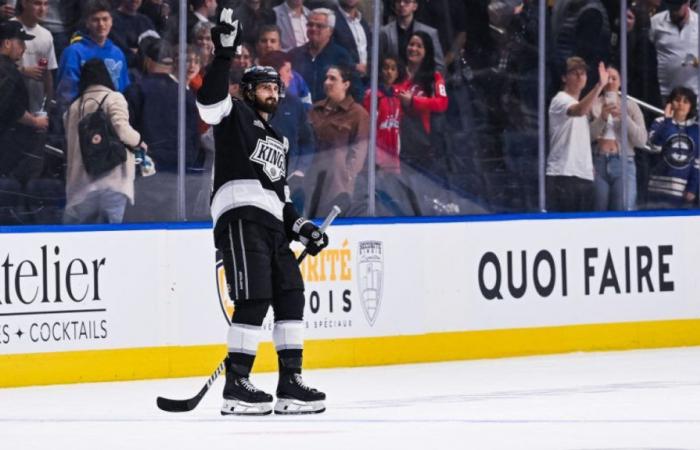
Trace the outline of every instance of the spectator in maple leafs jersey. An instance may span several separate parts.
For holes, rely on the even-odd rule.
[[[235,306],[227,338],[228,351],[222,415],[254,415],[269,414],[272,410],[272,396],[254,387],[248,378],[255,359],[264,318],[271,304],[274,312],[273,340],[278,354],[279,374],[275,412],[281,414],[319,413],[325,410],[325,394],[305,385],[301,378],[303,339],[304,286],[299,267],[289,246],[291,239],[302,241],[310,255],[315,255],[328,245],[328,238],[314,223],[299,216],[291,202],[286,178],[288,141],[269,125],[270,115],[275,112],[283,85],[277,72],[271,67],[252,66],[245,71],[241,80],[241,100],[231,97],[228,92],[229,71],[235,51],[241,40],[239,24],[231,8],[224,6],[212,34],[215,47],[214,58],[205,76],[197,101],[202,120],[213,125],[215,141],[214,175],[211,205],[216,248],[222,254],[229,294]]]

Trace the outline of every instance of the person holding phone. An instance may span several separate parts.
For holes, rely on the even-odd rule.
[[[690,88],[681,86],[673,89],[667,99],[663,117],[657,118],[652,125],[649,138],[652,153],[658,155],[655,163],[651,168],[648,188],[649,196],[648,209],[670,209],[688,207],[697,205],[698,183],[698,157],[699,129],[697,121],[697,103],[696,96]]]
[[[628,100],[626,117],[627,137],[626,148],[622,149],[622,99],[620,93],[620,75],[617,69],[611,66],[607,68],[608,82],[601,95],[594,100],[590,115],[590,131],[593,142],[594,188],[594,207],[595,211],[618,210],[635,210],[636,200],[636,167],[634,157],[634,147],[643,147],[647,140],[647,132],[642,112],[636,103]],[[626,164],[626,178],[623,179],[622,164]],[[624,191],[625,187],[627,191],[627,203],[624,202]]]

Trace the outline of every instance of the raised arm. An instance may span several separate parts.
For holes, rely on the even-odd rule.
[[[221,11],[217,24],[211,29],[212,39],[215,47],[214,52],[214,59],[204,77],[203,83],[197,95],[197,106],[201,117],[204,122],[211,125],[216,125],[231,112],[232,103],[228,91],[228,80],[231,61],[241,40],[242,29],[238,20],[233,17],[233,9],[225,7]]]

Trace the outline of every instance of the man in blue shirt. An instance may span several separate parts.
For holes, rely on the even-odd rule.
[[[333,42],[331,38],[335,24],[335,13],[327,8],[318,8],[311,11],[307,23],[307,35],[309,42],[290,51],[289,56],[295,70],[300,73],[310,88],[313,103],[322,100],[325,96],[323,86],[328,68],[333,65],[355,67],[354,63],[350,54],[346,49]],[[353,73],[351,92],[356,101],[362,101],[364,90],[357,73]]]
[[[126,59],[123,53],[108,37],[112,27],[111,7],[108,0],[92,0],[87,6],[85,12],[87,33],[78,33],[72,40],[72,44],[65,49],[61,57],[58,70],[56,95],[58,103],[65,108],[78,96],[78,83],[82,66],[87,60],[94,58],[103,59],[115,86],[120,92],[124,91],[129,84]]]

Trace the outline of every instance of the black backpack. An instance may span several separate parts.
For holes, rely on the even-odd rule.
[[[124,162],[127,157],[125,145],[121,142],[114,129],[110,119],[102,108],[103,104],[109,93],[102,98],[96,111],[83,116],[83,103],[82,98],[79,110],[81,118],[78,124],[79,145],[85,170],[92,178],[98,178]]]

